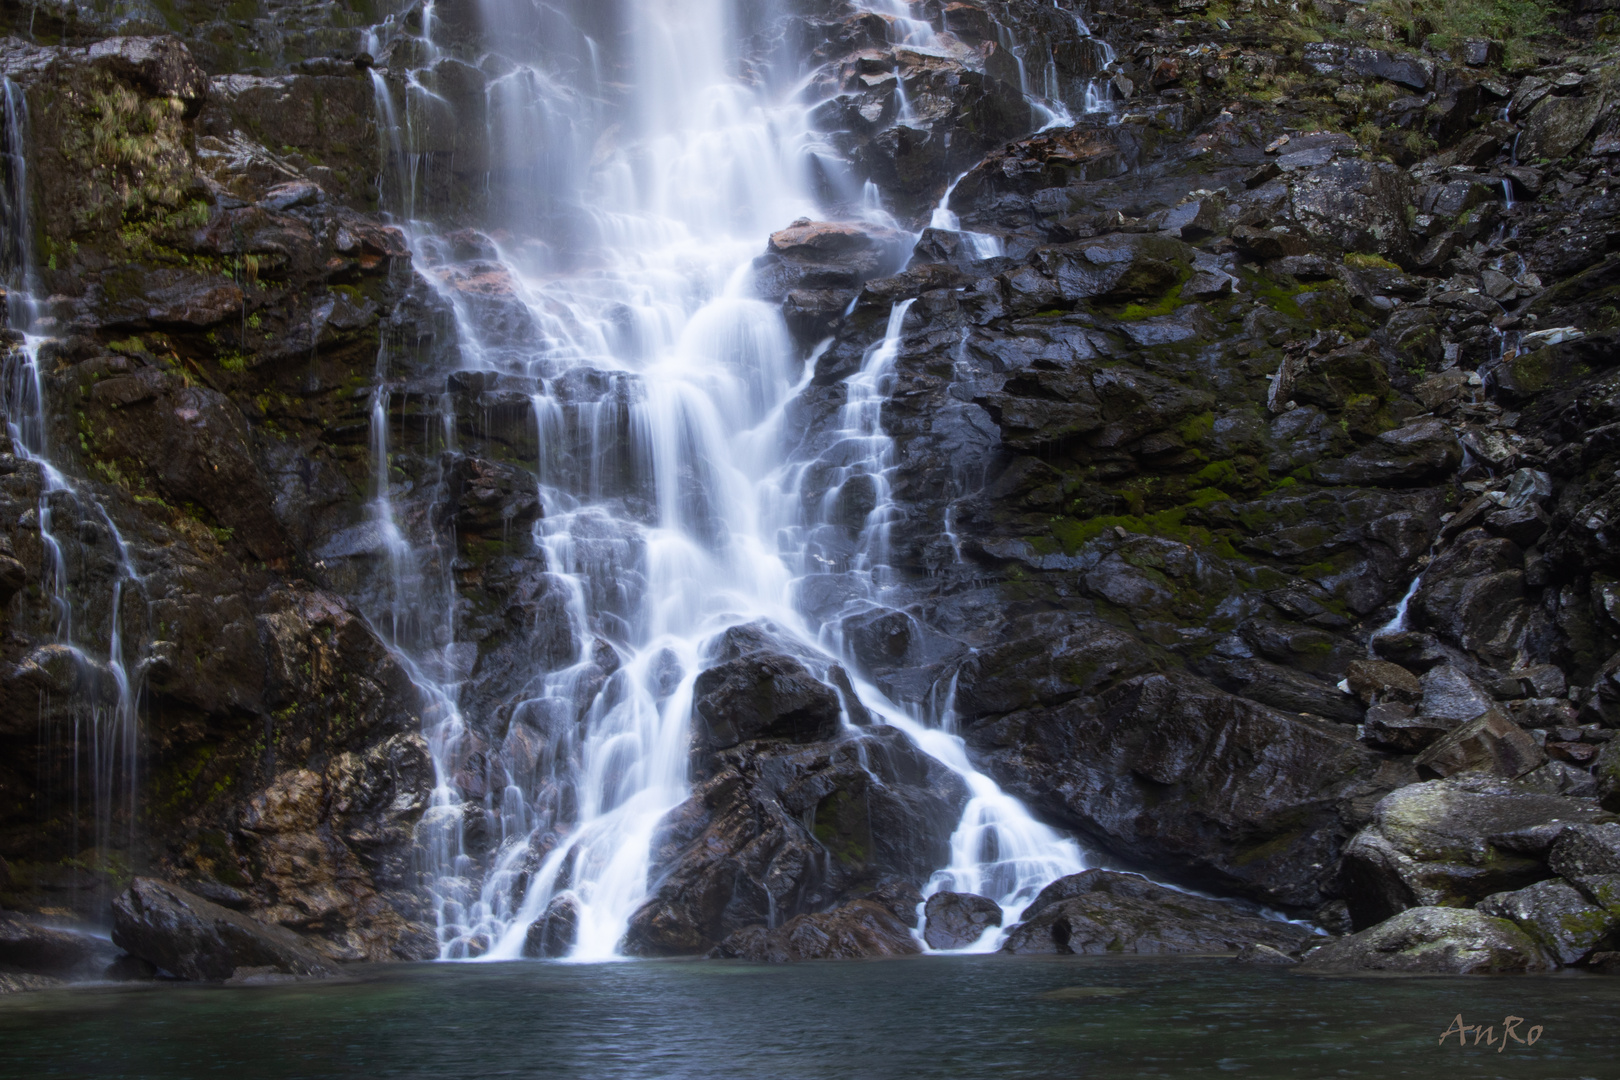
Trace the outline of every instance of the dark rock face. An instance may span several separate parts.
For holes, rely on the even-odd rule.
[[[1315,974],[1348,974],[1371,972],[1448,975],[1547,972],[1558,965],[1543,949],[1513,922],[1477,911],[1435,907],[1416,907],[1371,928],[1314,949],[1304,957],[1300,971]]]
[[[260,923],[175,887],[140,877],[114,903],[114,944],[181,978],[202,981],[224,981],[241,969],[268,969],[281,975],[327,977],[337,974],[335,968],[296,934],[281,927]]]
[[[561,896],[553,900],[543,915],[531,925],[525,939],[523,955],[529,958],[556,958],[566,956],[577,940],[579,911],[577,903],[571,897]]]
[[[1136,875],[1096,869],[1059,880],[1046,888],[1023,912],[1021,922],[1012,928],[1002,951],[1020,954],[1130,954],[1147,955],[1233,951],[1247,945],[1262,945],[1288,954],[1299,953],[1315,936],[1307,929],[1287,923],[1263,919],[1253,912],[1165,888]]]
[[[805,744],[825,740],[837,732],[840,714],[838,693],[812,676],[800,661],[780,654],[756,653],[726,662],[701,674],[694,687],[694,742],[702,752],[723,750],[757,738],[782,738]]]
[[[919,751],[896,728],[872,727],[837,741],[799,745],[785,741],[748,743],[714,754],[711,777],[665,819],[654,840],[653,894],[631,920],[625,946],[643,955],[702,953],[752,925],[777,934],[795,915],[816,916],[837,900],[871,897],[893,920],[922,883],[949,858],[949,838],[969,794],[959,777]]]
[[[118,951],[101,939],[78,933],[42,926],[17,915],[0,912],[0,967],[36,976],[84,979],[98,977],[118,956]]]
[[[925,910],[924,939],[930,948],[941,950],[958,949],[977,942],[987,929],[1002,926],[1003,913],[999,905],[989,898],[971,894],[940,892],[928,898]]]

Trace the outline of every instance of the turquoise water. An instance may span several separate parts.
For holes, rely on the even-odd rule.
[[[229,1078],[235,1080],[298,1078],[721,1078],[879,1080],[902,1078],[1330,1077],[1609,1080],[1620,1073],[1620,978],[1585,976],[1484,979],[1321,979],[1214,958],[1019,958],[984,956],[766,967],[714,961],[607,964],[414,965],[372,969],[353,981],[260,988],[92,987],[0,998],[0,1075],[7,1077]],[[1459,1012],[1467,1023],[1496,1024],[1509,1013],[1544,1028],[1534,1046],[1513,1043],[1505,1050],[1437,1041]]]

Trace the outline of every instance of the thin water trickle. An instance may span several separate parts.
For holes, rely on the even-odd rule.
[[[128,850],[134,844],[139,746],[139,669],[130,662],[123,624],[126,594],[142,597],[143,583],[122,532],[91,491],[71,478],[51,452],[48,396],[40,360],[55,321],[41,313],[31,238],[27,99],[21,87],[8,78],[3,83],[4,156],[0,192],[0,266],[6,293],[6,325],[23,339],[9,348],[0,378],[0,406],[14,454],[38,468],[41,490],[34,512],[41,544],[42,594],[50,597],[53,642],[64,649],[77,671],[68,732],[47,732],[43,744],[68,743],[75,837],[87,813],[94,858],[104,866],[115,849]],[[93,615],[98,597],[82,586],[85,545],[106,537],[114,550],[104,630]],[[70,518],[59,529],[58,514]]]

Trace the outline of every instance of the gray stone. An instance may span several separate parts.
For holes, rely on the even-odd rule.
[[[1002,951],[1019,954],[1157,954],[1229,952],[1250,944],[1265,944],[1284,952],[1299,952],[1314,936],[1311,931],[1294,924],[1260,918],[1254,910],[1187,894],[1155,884],[1138,875],[1104,870],[1091,870],[1059,880],[1046,888],[1023,912],[1023,920],[1011,930]]]
[[[1513,922],[1476,911],[1441,907],[1416,907],[1356,934],[1326,944],[1305,954],[1299,970],[1314,974],[1350,974],[1376,971],[1415,974],[1453,975],[1550,971],[1558,966],[1544,950]]]
[[[1513,920],[1562,965],[1572,965],[1584,959],[1620,926],[1620,910],[1609,910],[1595,904],[1584,894],[1562,879],[1552,879],[1512,892],[1495,894],[1482,901],[1476,909],[1488,915]]]
[[[979,895],[950,892],[939,892],[928,898],[925,907],[925,922],[924,938],[929,947],[938,950],[959,949],[975,943],[989,928],[1002,926],[1003,912],[995,901]]]
[[[199,981],[225,981],[240,968],[267,968],[281,974],[310,977],[331,977],[338,971],[301,938],[283,927],[264,924],[205,900],[175,886],[147,878],[135,878],[127,891],[114,900],[113,943],[181,978]]]
[[[1346,846],[1340,870],[1340,884],[1355,927],[1361,930],[1410,907],[1472,904],[1494,893],[1516,890],[1554,875],[1542,861],[1552,844],[1570,825],[1614,821],[1594,800],[1565,798],[1487,776],[1471,775],[1403,787],[1386,796],[1374,808],[1372,822]]]

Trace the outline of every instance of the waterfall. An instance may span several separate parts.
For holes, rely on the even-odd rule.
[[[881,605],[893,585],[887,538],[900,510],[889,496],[895,449],[881,422],[911,302],[899,303],[846,389],[835,438],[842,464],[831,491],[810,510],[799,490],[810,461],[795,459],[791,406],[814,367],[797,353],[778,309],[752,298],[752,263],[772,231],[818,214],[816,159],[828,157],[810,128],[796,61],[759,68],[744,61],[745,9],[733,0],[632,0],[622,5],[484,0],[485,70],[497,71],[484,98],[491,182],[475,235],[434,221],[469,217],[466,207],[434,207],[413,177],[432,167],[422,113],[434,91],[430,72],[373,72],[385,158],[400,175],[382,186],[386,204],[407,232],[417,268],[454,315],[457,341],[437,377],[480,378],[527,396],[538,454],[533,483],[543,509],[530,538],[543,559],[561,653],[535,668],[495,756],[501,779],[481,798],[464,797],[456,781],[478,718],[465,713],[472,642],[460,639],[451,574],[456,542],[407,512],[390,474],[391,403],[405,385],[383,349],[372,410],[377,586],[365,609],[425,692],[437,790],[421,828],[443,959],[524,956],[530,927],[566,903],[578,925],[571,960],[614,958],[630,916],[646,897],[654,827],[689,794],[688,744],[694,680],[705,669],[708,644],[728,628],[766,618],[795,639],[819,673],[843,658],[841,642],[794,607],[802,578],[836,565],[848,612]],[[855,679],[861,702],[965,780],[971,796],[953,841],[951,862],[928,887],[983,889],[1014,911],[1044,884],[1085,865],[1076,844],[1041,825],[970,763],[945,709],[912,711]],[[873,500],[854,551],[829,541],[828,514],[850,483],[868,486]],[[891,17],[905,40],[926,44],[933,32],[898,3],[865,5]],[[438,403],[447,453],[459,444],[452,406]],[[390,23],[372,36],[377,51],[398,39]],[[424,19],[425,55],[444,56]],[[474,277],[497,285],[481,292],[460,285]],[[886,219],[874,197],[869,222]]]
[[[41,361],[54,320],[41,315],[33,250],[28,171],[28,108],[24,90],[8,77],[3,81],[3,174],[0,178],[0,267],[6,292],[6,324],[11,334],[0,378],[0,406],[14,455],[38,471],[40,492],[34,512],[41,544],[42,594],[51,598],[48,635],[57,650],[40,658],[47,664],[65,659],[75,670],[67,731],[60,731],[46,713],[52,704],[41,698],[42,724],[49,726],[46,756],[65,743],[69,753],[74,843],[78,841],[87,811],[94,861],[105,867],[117,848],[129,849],[134,843],[139,745],[139,671],[130,665],[123,624],[126,597],[137,597],[144,605],[143,585],[124,537],[105,508],[66,473],[51,449],[49,408]],[[96,596],[81,585],[95,561],[88,547],[110,544],[111,582],[102,622]]]

